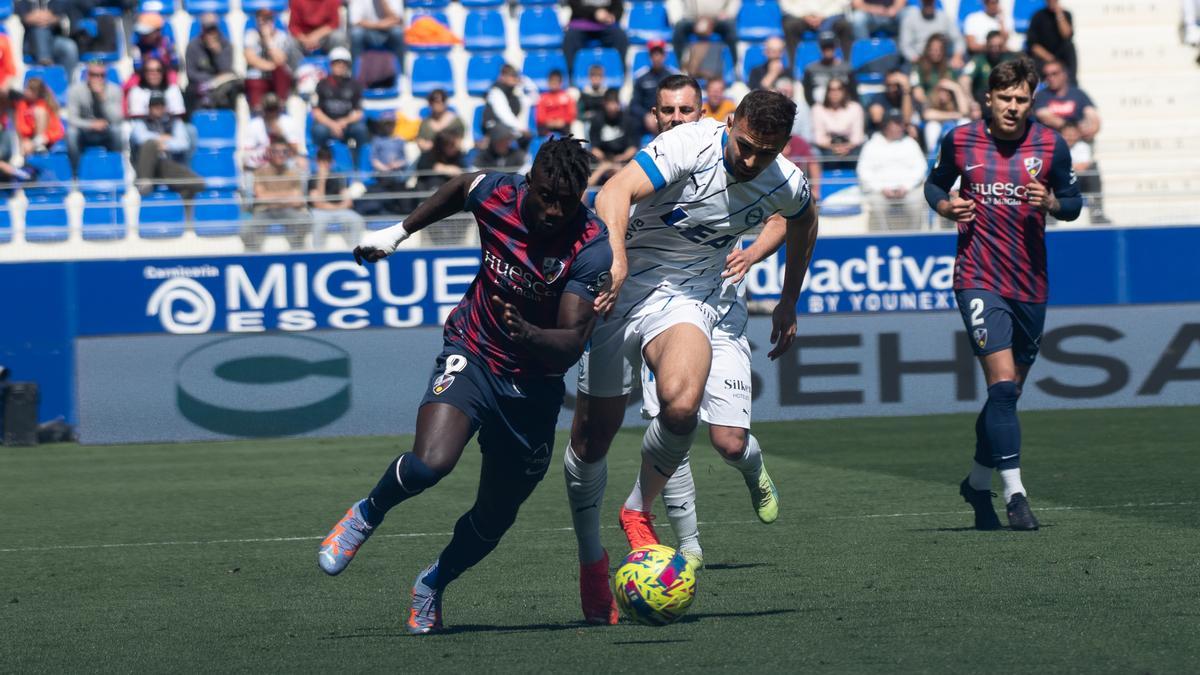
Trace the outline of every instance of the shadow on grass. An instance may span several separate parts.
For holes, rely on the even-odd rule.
[[[653,645],[691,642],[691,640],[681,639],[653,639],[651,640],[629,640],[617,641],[610,643],[613,645]]]
[[[735,570],[747,569],[766,566],[768,566],[772,563],[758,562],[752,562],[750,563],[720,563],[706,564],[703,571],[712,571]]]
[[[741,618],[775,616],[795,613],[799,610],[787,608],[788,609],[778,609],[758,611],[736,612],[712,612],[690,613],[680,618],[676,623],[683,624],[691,623],[708,619],[731,618]]]
[[[1005,527],[995,530],[985,531],[987,530],[978,530],[972,526],[948,528],[911,528],[907,530],[908,532],[933,533],[975,532],[1006,532],[1010,533],[1027,532],[1023,530],[1012,530],[1011,528]],[[1055,526],[1051,524],[1041,523],[1039,529],[1045,529],[1052,528]]]

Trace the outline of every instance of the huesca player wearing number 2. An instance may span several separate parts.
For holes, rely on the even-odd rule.
[[[955,128],[943,139],[938,158],[925,185],[926,200],[942,216],[959,224],[954,283],[957,301],[971,344],[981,364],[987,384],[987,400],[975,423],[976,447],[973,467],[960,486],[960,494],[974,509],[977,530],[1000,529],[1000,523],[991,501],[992,470],[1000,471],[1009,524],[1015,530],[1036,530],[1040,525],[1031,510],[1020,476],[1021,435],[1016,409],[1021,387],[1038,353],[1048,296],[1047,260],[1044,235],[1047,213],[1064,222],[1077,219],[1083,204],[1065,140],[1054,130],[1028,119],[1038,80],[1033,62],[1024,58],[999,64],[991,73],[985,102],[990,118]],[[948,192],[958,178],[962,178],[957,197]]]

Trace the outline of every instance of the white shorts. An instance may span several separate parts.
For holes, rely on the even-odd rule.
[[[693,324],[709,337],[719,319],[715,308],[698,300],[678,296],[663,309],[653,306],[626,318],[619,317],[615,311],[609,318],[598,322],[579,363],[578,391],[594,397],[614,397],[629,394],[632,388],[633,374],[642,368],[642,350],[646,344],[673,326],[680,324]]]
[[[733,335],[717,329],[712,336],[713,359],[700,408],[700,419],[706,424],[750,429],[752,408],[751,349],[747,339],[743,334]],[[648,367],[642,367],[642,413],[645,418],[650,419],[657,416],[660,410],[653,374]]]

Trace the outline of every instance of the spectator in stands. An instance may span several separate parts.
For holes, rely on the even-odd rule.
[[[606,75],[603,67],[599,64],[594,64],[589,67],[588,74],[588,83],[580,92],[578,103],[579,107],[579,118],[589,125],[596,118],[603,114],[604,98],[610,89],[606,84]]]
[[[855,39],[866,39],[877,33],[884,33],[894,36],[899,32],[899,16],[906,6],[906,0],[852,0],[849,18]]]
[[[124,117],[122,110],[122,95],[120,87],[107,79],[107,70],[104,63],[95,60],[87,65],[85,81],[74,85],[68,91],[67,113],[68,127],[67,134],[69,154],[73,168],[77,170],[79,158],[84,150],[90,147],[103,147],[112,152],[121,151],[123,143],[121,124]]]
[[[352,54],[356,60],[366,49],[385,49],[403,60],[405,45],[404,22],[404,9],[401,0],[348,0],[348,19]]]
[[[532,137],[532,133],[529,127],[529,114],[533,101],[529,98],[526,88],[522,86],[521,78],[516,69],[508,64],[501,67],[498,79],[488,91],[485,100],[486,107],[483,117],[484,132],[489,132],[497,126],[506,126],[523,146],[527,146]]]
[[[1078,134],[1079,142],[1089,145],[1086,151],[1082,148],[1073,151],[1073,161],[1076,154],[1083,160],[1092,160],[1094,142],[1101,128],[1102,119],[1097,108],[1086,92],[1071,84],[1065,66],[1057,62],[1049,62],[1043,67],[1044,88],[1035,96],[1033,106],[1034,114],[1039,122],[1059,131],[1068,126],[1074,126],[1073,134]],[[1106,222],[1099,200],[1088,200],[1092,222]],[[1096,175],[1094,187],[1099,191],[1098,167],[1093,166],[1093,171]]]
[[[441,89],[435,89],[428,95],[427,100],[429,108],[429,114],[422,119],[418,129],[417,142],[419,149],[423,152],[427,152],[433,148],[435,138],[439,133],[446,132],[461,138],[465,135],[465,126],[463,120],[448,107],[447,92]]]
[[[716,77],[708,80],[705,84],[706,99],[703,105],[703,115],[717,120],[723,123],[727,120],[728,116],[733,113],[736,108],[736,102],[725,96],[726,85],[723,79]]]
[[[336,47],[345,48],[349,46],[346,36],[340,29],[340,0],[289,0],[289,16],[288,31],[304,54],[327,53],[331,54]]]
[[[862,148],[857,167],[859,183],[869,208],[870,228],[874,231],[919,229],[926,220],[927,208],[921,188],[925,178],[928,166],[926,158],[918,143],[906,134],[904,121],[897,117],[889,117],[884,123],[882,132],[876,132]]]
[[[417,200],[400,197],[399,193],[406,192],[409,173],[405,140],[394,134],[397,119],[394,113],[385,111],[377,117],[368,120],[367,126],[372,136],[370,157],[375,179],[367,188],[366,193],[354,200],[353,207],[360,214],[368,216],[401,215],[411,211]]]
[[[785,57],[785,42],[782,38],[772,37],[764,42],[763,49],[765,59],[764,62],[752,68],[747,77],[747,85],[751,90],[758,89],[773,89],[777,80],[782,77],[788,76],[790,58]]]
[[[651,111],[657,103],[657,92],[660,81],[678,72],[667,64],[665,41],[656,39],[646,42],[650,64],[634,74],[633,89],[629,109],[633,116],[642,120],[644,129],[643,133],[658,134],[657,120]]]
[[[1078,178],[1080,191],[1084,194],[1089,210],[1091,223],[1099,225],[1111,223],[1103,213],[1103,204],[1102,183],[1098,166],[1094,159],[1092,144],[1083,140],[1078,126],[1069,122],[1059,130],[1070,150],[1072,167]]]
[[[275,225],[282,226],[290,246],[293,250],[301,248],[311,227],[311,222],[301,175],[291,164],[291,149],[287,140],[281,137],[271,138],[267,164],[254,171],[253,188],[254,201],[251,208],[253,216],[243,227],[241,235],[246,251],[259,251],[268,226]]]
[[[229,39],[220,32],[218,16],[210,13],[200,16],[201,32],[186,45],[185,62],[187,77],[187,87],[184,93],[184,102],[189,113],[199,108],[234,109],[238,97],[242,92],[242,82],[233,69],[234,50]]]
[[[642,126],[641,121],[631,117],[622,107],[619,95],[615,89],[605,94],[603,114],[593,122],[589,131],[589,139],[592,154],[598,163],[589,181],[589,185],[598,186],[603,184],[636,154],[639,147]]]
[[[956,81],[959,75],[959,71],[949,59],[947,49],[947,40],[945,36],[935,33],[929,37],[922,53],[913,66],[912,74],[913,94],[916,100],[923,105],[927,105],[939,83],[945,80]]]
[[[985,102],[988,79],[993,68],[1001,63],[1019,57],[1018,53],[1008,51],[1006,47],[1007,42],[1004,34],[998,31],[992,31],[987,35],[985,50],[981,53],[974,56],[964,69],[959,80],[961,86],[970,93],[974,102],[973,111],[978,108],[981,114]],[[972,116],[979,117],[974,111]]]
[[[55,64],[63,66],[70,77],[79,61],[78,45],[66,34],[63,28],[69,12],[70,0],[17,0],[14,9],[24,28],[23,52],[32,58],[34,64],[43,66]]]
[[[25,182],[37,179],[37,170],[31,166],[17,167],[12,164],[15,152],[12,129],[13,106],[9,90],[0,88],[0,183],[10,183],[17,181]],[[3,186],[3,192],[5,196],[10,195],[12,186]]]
[[[542,136],[553,133],[566,134],[570,133],[570,128],[576,117],[576,104],[568,92],[563,89],[563,75],[562,71],[555,69],[548,74],[548,84],[549,90],[541,94],[536,105],[535,116],[537,126],[538,136]]]
[[[25,83],[23,94],[14,100],[14,118],[22,155],[26,156],[45,153],[56,143],[64,139],[65,133],[59,114],[58,103],[53,93],[40,77],[29,77]]]
[[[971,118],[970,100],[965,90],[956,82],[947,79],[938,82],[923,113],[925,140],[924,147],[931,152],[937,148],[941,137],[958,125],[969,122]]]
[[[169,70],[169,80],[173,82],[179,65],[179,56],[170,37],[164,33],[163,28],[165,20],[163,16],[156,12],[145,12],[138,15],[134,28],[134,39],[132,43],[131,55],[135,63],[144,62],[152,57],[162,62]]]
[[[430,150],[421,154],[415,167],[418,174],[416,185],[417,190],[423,192],[435,191],[449,179],[462,173],[466,167],[465,157],[462,147],[462,137],[444,131],[438,133]]]
[[[182,120],[170,114],[167,108],[165,96],[158,90],[150,95],[148,116],[133,120],[130,138],[131,154],[136,172],[138,190],[145,195],[153,191],[156,184],[166,183],[186,200],[190,199],[204,187],[203,179],[187,166],[187,158],[193,150],[191,140]]]
[[[882,130],[884,120],[894,116],[904,120],[906,134],[917,140],[922,119],[923,106],[913,97],[910,76],[898,67],[886,73],[884,84],[884,91],[872,98],[868,107],[869,122],[867,131],[874,133]]]
[[[571,15],[564,34],[562,49],[570,76],[574,78],[574,61],[576,53],[588,42],[596,42],[601,46],[616,49],[624,64],[628,45],[628,38],[620,23],[624,10],[624,0],[569,0]]]
[[[999,0],[983,0],[983,9],[968,14],[963,23],[963,32],[969,57],[986,52],[988,36],[993,32],[999,32],[1006,46],[1010,35]]]
[[[702,73],[709,74],[722,73],[723,66],[707,65],[707,59],[711,44],[710,39],[712,35],[717,34],[728,48],[736,66],[738,52],[736,18],[740,4],[740,0],[682,0],[682,13],[675,20],[672,40],[675,53],[688,73],[698,77]]]
[[[298,60],[295,44],[286,32],[278,30],[275,13],[269,9],[259,9],[255,14],[255,24],[246,30],[244,37],[244,54],[247,66],[245,85],[246,98],[251,110],[257,112],[260,108],[264,96],[269,90],[282,102],[286,102],[292,91],[293,83],[293,70]]]
[[[847,83],[850,87],[851,91],[855,91],[857,87],[851,66],[837,55],[837,41],[834,35],[826,32],[819,37],[820,59],[805,66],[802,80],[805,99],[810,107],[824,98],[827,84],[836,79]]]
[[[471,165],[478,170],[489,170],[515,172],[525,164],[525,154],[516,143],[512,133],[506,128],[501,126],[493,129],[488,133],[485,145],[475,151]]]
[[[853,39],[853,28],[845,16],[849,6],[848,0],[781,0],[779,4],[783,15],[782,27],[784,31],[786,44],[786,53],[790,59],[796,54],[797,46],[806,35],[818,35],[822,33],[832,32],[840,43],[844,55],[849,55]]]
[[[8,91],[13,79],[16,74],[16,62],[12,49],[12,43],[7,34],[0,32],[0,91]]]
[[[1031,18],[1026,37],[1026,50],[1041,70],[1049,61],[1057,61],[1062,63],[1072,83],[1076,81],[1077,60],[1073,37],[1073,22],[1071,13],[1062,8],[1059,0],[1046,0],[1045,7],[1035,12]]]
[[[812,138],[811,108],[801,94],[797,96],[794,82],[788,76],[777,79],[773,90],[781,94],[796,103],[797,109],[791,133],[792,136],[799,136],[808,141]]]
[[[262,100],[261,114],[251,119],[247,125],[244,134],[244,144],[242,148],[243,166],[248,170],[253,171],[265,165],[268,161],[272,139],[283,139],[288,145],[293,163],[301,170],[307,169],[306,150],[302,120],[297,120],[286,112],[279,98],[272,93],[267,93]]]
[[[803,171],[809,182],[812,198],[815,202],[820,200],[821,170],[820,159],[817,153],[803,136],[793,135],[783,152],[784,156],[792,162]]]
[[[908,7],[901,16],[898,46],[901,54],[910,63],[916,63],[927,49],[928,42],[935,35],[942,36],[947,59],[954,68],[962,68],[966,46],[956,20],[937,7],[936,0],[922,0],[919,7]]]
[[[326,235],[331,226],[338,226],[346,235],[346,240],[352,244],[357,244],[365,228],[365,222],[362,216],[353,209],[353,205],[348,193],[348,186],[345,176],[334,174],[332,150],[328,147],[320,147],[316,153],[316,170],[309,180],[307,193],[312,223],[312,247],[319,250],[324,248]]]
[[[864,116],[862,106],[850,97],[847,82],[840,80],[833,80],[827,85],[824,101],[813,108],[812,112],[815,144],[826,157],[825,167],[854,169],[855,160],[854,156],[864,141]]]
[[[130,118],[145,117],[148,113],[149,100],[153,92],[159,92],[163,94],[169,114],[180,117],[184,116],[186,112],[183,95],[178,86],[168,82],[166,65],[156,57],[151,56],[143,60],[141,70],[133,75],[126,83],[125,114]]]
[[[351,144],[357,166],[358,153],[369,141],[362,106],[362,85],[351,77],[351,55],[346,47],[336,47],[330,53],[330,74],[317,85],[317,101],[312,111],[313,121],[311,132],[314,145],[319,147],[329,144],[333,139]]]

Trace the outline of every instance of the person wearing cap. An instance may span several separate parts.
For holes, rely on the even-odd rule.
[[[763,45],[764,61],[760,64],[751,69],[747,77],[747,84],[750,89],[773,89],[776,81],[782,77],[789,76],[789,58],[785,57],[785,42],[783,38],[773,37],[766,40]]]
[[[799,42],[807,36],[816,35],[823,32],[833,32],[837,37],[844,54],[849,54],[854,37],[852,28],[845,16],[850,6],[849,0],[780,0],[779,4],[783,18],[782,25],[786,42],[786,55],[795,56]]]
[[[233,71],[234,50],[230,41],[220,30],[218,17],[210,13],[200,16],[201,32],[188,43],[185,53],[185,64],[188,81],[184,94],[185,104],[189,113],[200,107],[233,109],[238,95],[242,89],[241,81]]]
[[[405,46],[404,13],[402,0],[350,0],[348,4],[348,13],[349,31],[352,54],[356,60],[366,49],[385,49],[400,58],[402,63]]]
[[[820,59],[805,66],[802,80],[805,99],[811,107],[824,98],[826,86],[835,79],[848,83],[852,92],[857,89],[853,68],[837,53],[837,39],[833,33],[824,33],[819,37]]]
[[[311,54],[321,52],[331,53],[336,48],[350,46],[345,34],[341,29],[339,12],[341,7],[341,0],[289,0],[289,17],[288,30],[304,54]]]
[[[532,139],[532,132],[529,126],[529,112],[534,102],[529,95],[529,88],[523,85],[522,77],[515,67],[505,63],[501,68],[497,79],[486,95],[483,125],[485,132],[499,125],[507,127],[525,146]]]
[[[245,95],[252,111],[257,112],[261,107],[263,98],[267,92],[273,92],[280,102],[285,102],[291,94],[293,83],[292,70],[299,60],[299,53],[292,39],[287,32],[279,29],[276,15],[272,10],[263,8],[256,11],[254,24],[248,27],[244,35],[244,53],[246,64]]]
[[[73,166],[77,167],[82,152],[89,147],[102,147],[112,152],[120,151],[123,145],[122,132],[122,94],[119,86],[108,80],[106,64],[94,60],[85,67],[85,81],[69,87],[67,100],[67,115],[68,125],[67,134],[69,155]]]
[[[642,121],[645,134],[658,134],[658,123],[652,111],[657,102],[658,87],[660,82],[679,71],[667,65],[666,48],[666,41],[655,39],[647,42],[650,63],[634,73],[633,89],[629,107],[630,114]]]
[[[148,116],[133,121],[130,139],[131,155],[137,175],[139,191],[144,195],[153,191],[155,185],[164,183],[187,199],[191,199],[204,185],[203,180],[187,166],[187,158],[192,149],[190,137],[182,120],[171,115],[167,109],[166,98],[160,90],[150,93],[148,104]]]
[[[874,231],[919,229],[926,223],[928,211],[922,188],[928,166],[926,157],[918,142],[905,133],[905,121],[894,115],[885,119],[882,131],[876,133],[862,146],[857,166],[858,180],[869,210],[870,229]]]
[[[18,0],[14,7],[14,13],[18,15],[24,28],[24,53],[32,58],[36,65],[50,65],[55,64],[63,66],[69,76],[74,72],[79,60],[78,45],[63,31],[64,19],[70,14],[70,0]]]
[[[535,107],[535,119],[539,137],[554,133],[567,134],[577,115],[576,102],[563,87],[563,74],[561,70],[554,69],[547,76],[548,90],[541,93]]]
[[[487,134],[487,144],[475,151],[469,163],[475,170],[484,171],[493,171],[516,172],[525,164],[526,154],[516,143],[513,134],[507,129],[503,127],[497,127]]]
[[[353,209],[353,203],[349,196],[347,181],[344,175],[339,175],[334,171],[332,150],[328,147],[320,147],[316,153],[316,170],[310,178],[308,184],[308,198],[312,223],[312,246],[319,251],[325,247],[326,234],[335,225],[343,232],[347,242],[357,244],[365,228],[365,222],[362,216]]]
[[[138,15],[134,25],[134,38],[131,50],[131,55],[135,63],[140,63],[151,57],[159,59],[166,65],[169,71],[168,76],[170,80],[174,81],[174,75],[179,66],[179,58],[172,40],[163,31],[165,20],[161,14],[154,12],[144,12]]]
[[[966,44],[958,25],[957,19],[937,7],[936,0],[921,0],[920,6],[910,6],[901,14],[898,47],[901,54],[908,63],[915,63],[921,56],[930,38],[939,34],[948,39],[947,50],[951,67],[961,70],[966,52]]]
[[[740,7],[740,0],[684,0],[682,4],[682,12],[675,22],[672,40],[675,53],[682,63],[686,49],[687,55],[685,70],[694,76],[700,77],[699,70],[702,64],[707,64],[706,57],[709,50],[709,38],[714,34],[719,35],[728,48],[735,67],[738,59],[736,18]],[[694,36],[696,38],[689,51],[688,46]]]
[[[358,153],[369,141],[362,105],[363,86],[351,77],[351,54],[346,47],[337,47],[330,51],[330,74],[319,83],[316,89],[317,101],[313,108],[313,121],[311,132],[314,145],[321,147],[335,140],[350,144],[357,164]]]

